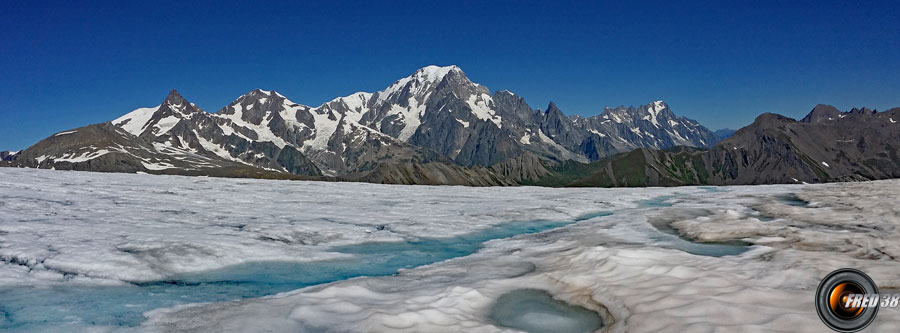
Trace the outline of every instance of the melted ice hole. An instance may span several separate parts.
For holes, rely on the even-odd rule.
[[[490,318],[498,325],[528,332],[594,332],[603,326],[603,321],[598,313],[579,306],[575,306],[555,299],[546,291],[534,289],[520,289],[505,294],[498,298],[491,311]]]

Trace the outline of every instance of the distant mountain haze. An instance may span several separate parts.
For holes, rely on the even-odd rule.
[[[714,131],[714,132],[720,140],[726,139],[732,136],[736,131],[737,130],[726,128],[722,129],[721,129]]]

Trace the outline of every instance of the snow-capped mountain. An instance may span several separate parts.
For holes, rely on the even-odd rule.
[[[716,144],[719,139],[715,134],[692,119],[676,116],[664,101],[656,101],[649,104],[636,107],[627,107],[605,108],[600,115],[584,118],[577,116],[572,118],[575,126],[596,136],[598,141],[604,141],[617,152],[629,151],[638,148],[652,148],[661,149],[676,146],[710,147]],[[593,151],[584,152],[594,159],[603,155],[592,156]]]
[[[523,98],[506,90],[491,92],[488,88],[472,82],[458,66],[427,66],[377,92],[360,92],[337,98],[316,107],[297,104],[278,92],[257,89],[239,97],[227,106],[214,113],[205,112],[173,90],[159,106],[135,110],[91,131],[103,135],[74,136],[63,145],[58,139],[45,142],[15,156],[19,162],[41,167],[83,168],[104,151],[120,154],[114,161],[131,160],[127,171],[155,171],[167,169],[199,170],[215,166],[238,165],[272,172],[314,176],[361,176],[384,165],[411,164],[421,166],[436,164],[458,168],[490,166],[527,155],[530,164],[553,163],[568,160],[586,162],[639,147],[664,148],[679,145],[706,147],[715,144],[717,136],[693,120],[675,116],[662,100],[639,107],[606,108],[601,114],[587,118],[566,116],[551,102],[546,111],[532,109]],[[115,142],[113,148],[97,144]],[[446,166],[439,173],[448,177]],[[419,173],[433,175],[436,169]],[[80,159],[66,158],[77,153]]]

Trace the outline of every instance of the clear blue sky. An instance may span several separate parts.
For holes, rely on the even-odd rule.
[[[277,3],[273,1],[169,3],[150,1],[84,2],[6,1],[0,14],[0,150],[24,148],[57,131],[110,120],[133,109],[158,104],[172,88],[211,113],[253,88],[275,89],[298,103],[313,105],[358,91],[376,91],[428,64],[459,65],[472,80],[496,90],[507,89],[522,95],[533,108],[544,108],[551,99],[567,114],[594,115],[605,106],[636,105],[659,99],[667,101],[675,113],[696,119],[711,129],[746,126],[761,112],[774,112],[800,118],[817,103],[832,104],[842,109],[863,105],[881,109],[900,105],[900,1],[762,3],[733,4],[729,1],[682,3],[678,1],[650,2],[625,1],[572,3],[479,1],[475,2],[438,1],[428,4],[394,1]]]

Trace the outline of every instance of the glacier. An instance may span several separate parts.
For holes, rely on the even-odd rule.
[[[207,331],[493,331],[540,330],[524,317],[502,315],[504,307],[537,313],[568,327],[597,327],[613,332],[692,331],[822,331],[812,300],[818,281],[834,268],[855,267],[871,275],[883,292],[900,292],[900,244],[897,240],[900,209],[891,203],[900,195],[900,181],[802,185],[606,189],[576,188],[413,186],[96,173],[31,169],[0,168],[0,329],[18,330]],[[900,330],[900,312],[885,307],[868,331],[889,332]]]

